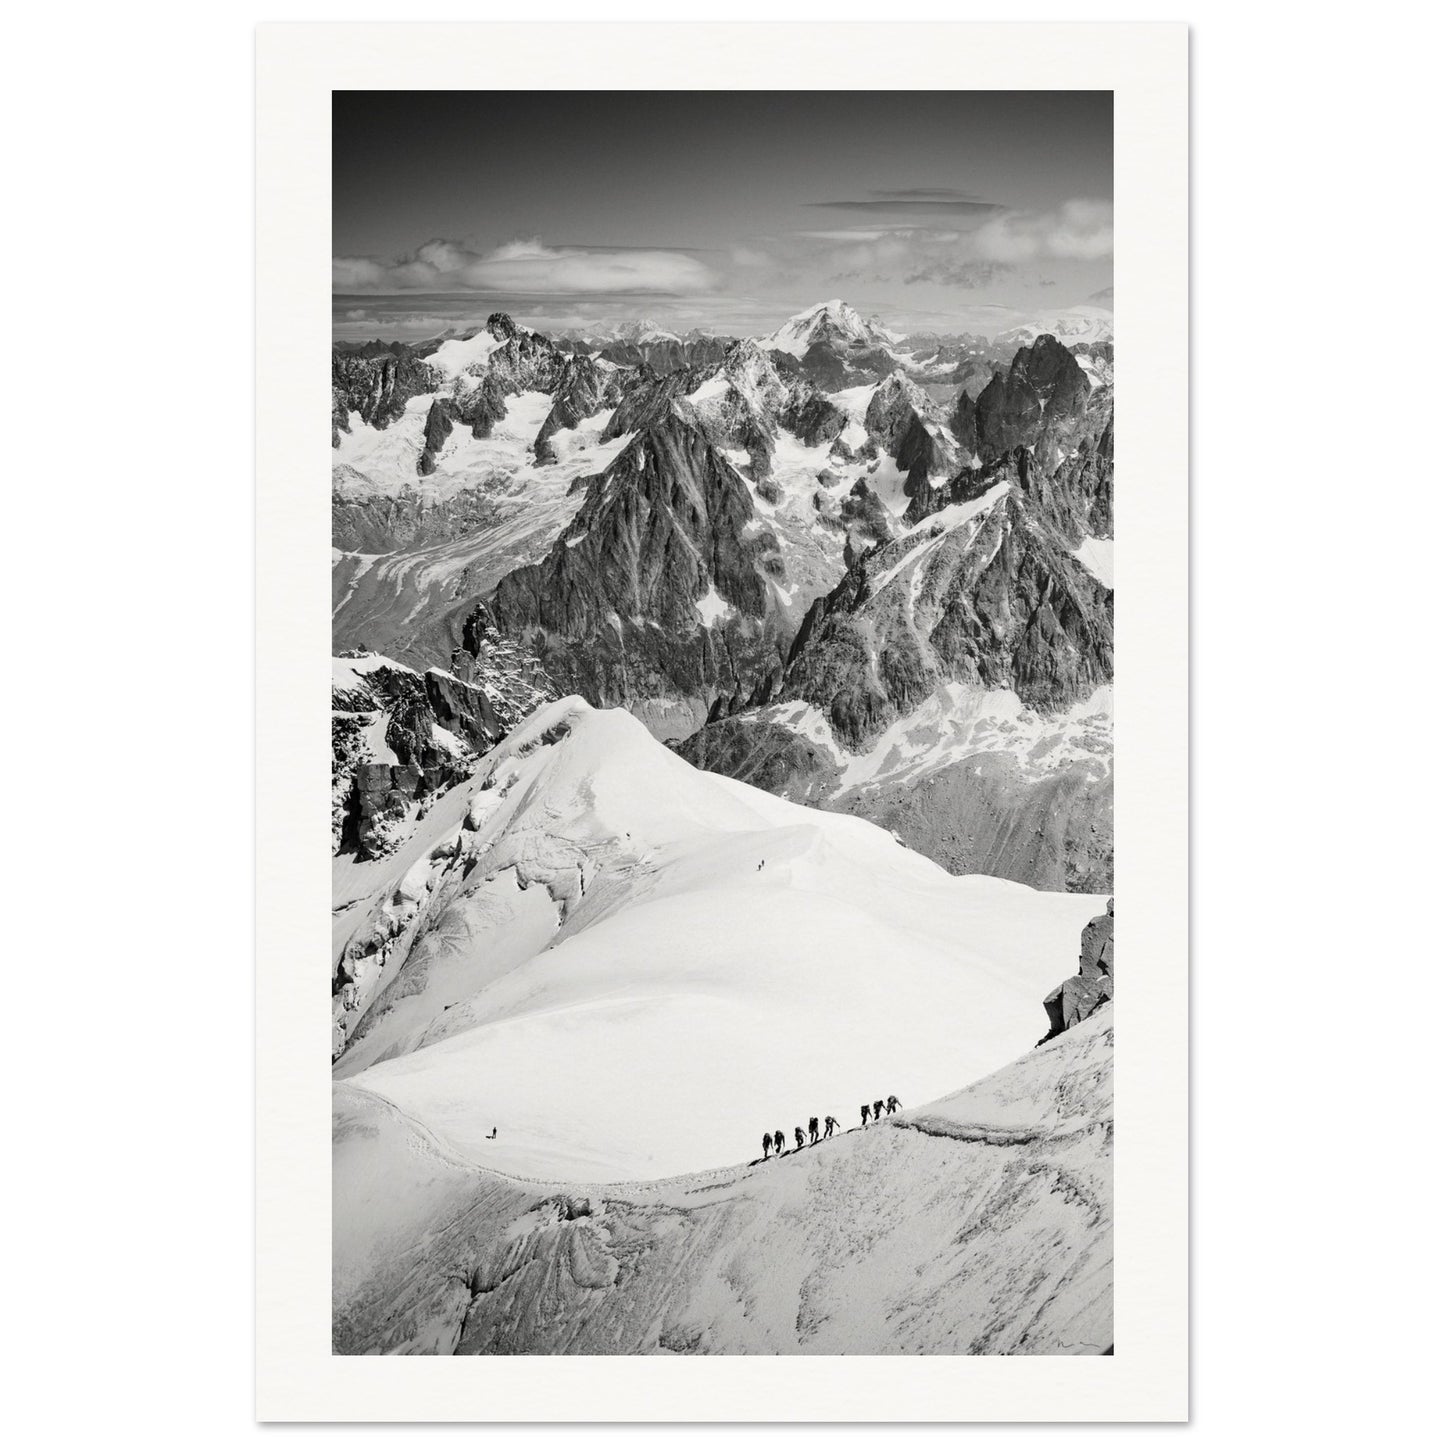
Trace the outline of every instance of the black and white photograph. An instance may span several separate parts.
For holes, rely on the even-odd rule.
[[[335,1442],[483,1427],[491,1440],[642,1430],[728,1441],[962,1425],[979,1445],[1065,1424],[1120,1436],[1414,1441],[1433,1419],[1436,1060],[1425,1028],[1439,951],[1431,691],[1440,500],[1432,448],[1378,445],[1381,389],[1430,434],[1438,21],[1390,1],[1350,21],[1270,0],[1107,12],[1016,4],[998,21],[932,0],[855,12],[832,3],[437,5],[421,20],[377,0],[192,8],[23,8],[9,28],[10,322],[7,1187],[13,1437],[216,1445],[319,1424]]]
[[[314,974],[332,1000],[332,1348],[340,1355],[1110,1355],[1114,1349],[1114,104],[1111,90],[689,91],[339,90],[332,96],[331,618],[331,957]]]

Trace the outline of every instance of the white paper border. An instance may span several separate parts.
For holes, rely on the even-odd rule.
[[[257,790],[257,1414],[262,1420],[693,1421],[1164,1421],[1188,1418],[1188,551],[1188,169],[1187,28],[1172,24],[879,24],[265,25],[257,30]],[[1113,89],[1115,97],[1117,500],[1116,583],[1116,882],[1119,955],[1125,962],[1118,1017],[1114,1357],[495,1357],[382,1359],[331,1354],[329,1001],[316,967],[329,948],[328,723],[329,548],[330,104],[332,89],[801,89],[813,77],[832,89]],[[907,68],[878,65],[879,53],[908,56]]]

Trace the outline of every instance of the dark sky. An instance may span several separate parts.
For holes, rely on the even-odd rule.
[[[836,294],[899,325],[950,324],[994,306],[1022,312],[1072,305],[1112,283],[1112,96],[1107,92],[529,92],[337,92],[334,101],[333,243],[340,323],[364,331],[373,316],[417,333],[466,309],[503,306],[532,324],[576,324],[646,313],[667,324],[754,330]]]

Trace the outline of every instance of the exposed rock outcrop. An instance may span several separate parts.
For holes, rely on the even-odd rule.
[[[900,470],[908,474],[906,492],[911,498],[926,493],[928,479],[950,473],[956,465],[957,450],[942,413],[922,389],[900,370],[896,370],[874,390],[864,417],[865,429],[881,450],[894,458]]]
[[[1080,560],[1082,542],[1112,533],[1113,444],[1111,387],[1091,388],[1070,353],[1046,336],[1018,354],[985,410],[985,435],[1000,436],[999,408],[1028,412],[1028,425],[1005,439],[1024,443],[965,466],[946,481],[909,486],[902,538],[879,516],[872,550],[848,543],[845,576],[805,615],[780,678],[717,704],[706,727],[680,749],[695,764],[728,772],[789,796],[868,817],[955,872],[985,871],[1041,887],[1096,892],[1112,887],[1112,769],[1107,685],[1112,681],[1112,588]],[[910,378],[896,373],[874,393],[867,420],[871,443],[909,463],[933,440],[938,415]],[[994,724],[952,723],[966,697],[1014,696],[1029,712],[1016,726],[1005,707]],[[955,407],[972,448],[982,445],[966,392]],[[849,504],[882,509],[872,489],[859,485]]]
[[[333,751],[332,774],[333,849],[353,848],[361,857],[381,857],[395,847],[410,809],[466,775],[475,759],[503,737],[505,726],[489,695],[482,689],[436,668],[423,673],[385,660],[378,665],[374,653],[353,659],[339,658],[333,683]]]
[[[1114,899],[1110,897],[1106,913],[1091,919],[1082,932],[1079,972],[1050,993],[1043,1001],[1050,1028],[1039,1043],[1045,1043],[1089,1018],[1114,997]]]
[[[584,504],[543,561],[506,575],[487,604],[487,614],[496,629],[531,645],[559,691],[580,693],[599,706],[634,705],[651,698],[678,702],[699,723],[718,692],[753,686],[757,677],[780,662],[785,648],[767,576],[781,567],[772,533],[752,525],[756,514],[746,485],[698,425],[669,410],[645,427],[606,471],[590,480]]]
[[[615,405],[621,393],[621,382],[615,369],[602,370],[590,356],[570,357],[564,365],[555,390],[553,406],[536,437],[534,452],[539,465],[555,460],[553,439],[558,432],[571,429],[609,405]]]
[[[338,350],[332,356],[332,441],[336,444],[340,432],[350,431],[350,415],[357,412],[365,422],[380,429],[388,426],[402,415],[409,400],[434,390],[441,384],[441,377],[409,348],[387,349],[377,353]]]
[[[584,355],[590,354],[624,367],[646,367],[659,374],[665,374],[676,370],[711,366],[720,362],[734,341],[730,336],[696,336],[685,337],[667,336],[642,339],[558,340],[559,347]]]
[[[844,746],[857,747],[874,738],[894,718],[911,710],[943,680],[1012,691],[1029,706],[1051,713],[1085,697],[1112,678],[1112,592],[1089,573],[1012,490],[970,525],[948,532],[936,541],[915,534],[861,558],[828,597],[816,603],[791,657],[779,696],[816,705]],[[896,566],[914,549],[932,542],[916,586],[888,587]]]
[[[1051,473],[1074,443],[1089,407],[1092,387],[1074,356],[1050,334],[1019,350],[1007,371],[997,371],[975,401],[968,401],[966,391],[960,399],[951,427],[963,448],[987,464],[1021,448],[1031,450],[1038,464]]]

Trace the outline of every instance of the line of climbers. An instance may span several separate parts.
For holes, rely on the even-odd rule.
[[[819,1121],[818,1116],[812,1116],[809,1121],[807,1136],[801,1126],[794,1127],[795,1152],[820,1142]],[[782,1155],[785,1151],[785,1137],[782,1130],[763,1134],[763,1159]],[[876,1100],[871,1106],[871,1121],[878,1121],[885,1112],[893,1115],[901,1106],[896,1095],[891,1095],[885,1100]],[[820,1138],[827,1140],[841,1127],[833,1116],[827,1115],[824,1120],[824,1127]],[[866,1126],[870,1121],[870,1106],[866,1103],[860,1106],[861,1126]]]

